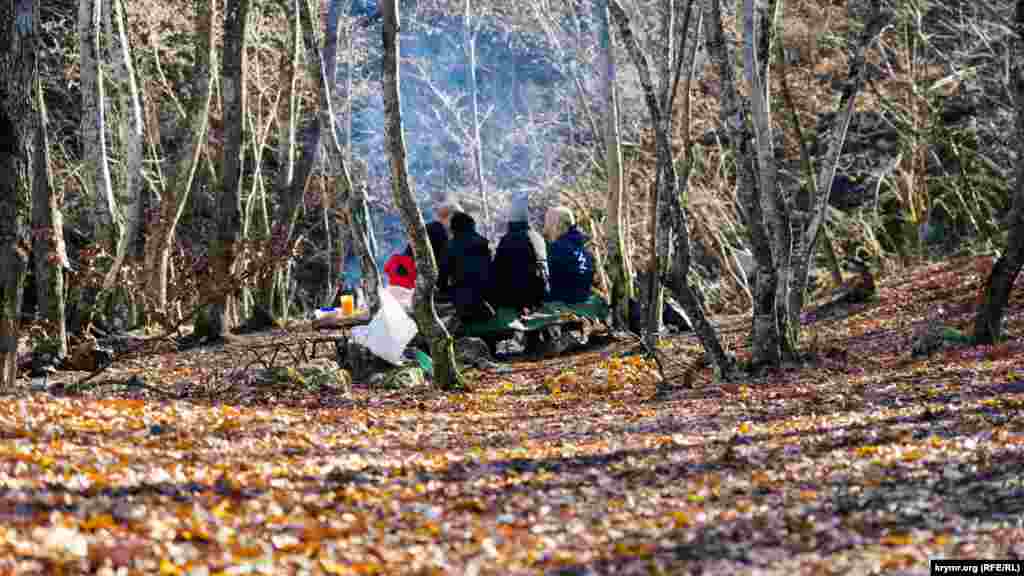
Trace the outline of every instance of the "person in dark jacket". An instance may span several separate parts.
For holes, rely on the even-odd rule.
[[[448,251],[449,239],[447,230],[441,222],[437,221],[433,221],[425,225],[434,256],[437,269],[437,276],[435,286],[436,297],[443,300],[450,299],[448,287],[449,279],[449,272],[447,268],[448,260]]]
[[[545,222],[545,232],[549,239],[555,238],[548,248],[548,261],[550,273],[550,289],[548,300],[572,304],[583,302],[591,297],[594,274],[593,256],[586,247],[587,238],[576,226],[574,215],[569,208],[560,206],[549,210]]]
[[[475,219],[463,212],[457,212],[451,216],[452,238],[448,245],[448,268],[450,275],[450,288],[457,315],[463,322],[487,320],[494,315],[493,308],[487,300],[487,292],[490,287],[491,253],[487,240],[475,231]]]
[[[548,269],[546,245],[542,236],[530,227],[528,220],[528,201],[524,198],[516,201],[513,205],[507,232],[500,241],[494,256],[493,267],[491,302],[496,306],[509,307],[521,312],[526,312],[542,305],[548,291]]]
[[[448,267],[448,247],[450,240],[450,218],[456,212],[461,211],[459,205],[452,201],[445,201],[434,209],[436,219],[427,224],[426,228],[438,269],[438,275],[435,286],[436,299],[446,301],[450,300],[450,271]]]

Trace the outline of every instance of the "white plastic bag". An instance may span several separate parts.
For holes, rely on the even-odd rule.
[[[413,319],[404,311],[399,303],[389,291],[381,288],[380,293],[381,308],[367,327],[365,346],[377,356],[396,365],[402,365],[404,349],[417,333],[417,327]]]
[[[368,337],[368,325],[359,325],[351,328],[351,340],[360,346],[367,347]]]
[[[413,300],[414,290],[395,285],[390,285],[386,288],[407,313],[411,313],[413,304]]]

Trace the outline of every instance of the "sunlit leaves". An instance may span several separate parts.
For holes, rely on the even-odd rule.
[[[1024,349],[959,348],[927,360],[911,359],[899,349],[906,331],[892,310],[913,315],[913,299],[884,287],[876,309],[821,328],[821,339],[848,348],[850,366],[800,365],[679,398],[657,398],[654,362],[614,347],[538,362],[515,363],[511,372],[481,371],[473,393],[442,394],[356,389],[346,403],[324,408],[331,395],[310,396],[310,404],[254,400],[248,395],[170,401],[141,391],[96,393],[98,397],[15,396],[0,406],[0,574],[14,561],[38,563],[17,573],[43,573],[58,565],[96,574],[106,567],[128,573],[200,575],[251,573],[284,574],[533,574],[600,565],[602,573],[732,573],[763,565],[780,572],[834,573],[920,571],[928,557],[975,553],[1006,557],[1024,534],[999,516],[1022,490],[1014,467],[1024,455],[1023,394],[1010,385],[1021,379]],[[199,367],[210,371],[209,355],[164,355],[146,371],[147,382],[197,377]],[[691,356],[701,352],[683,335],[663,352]]]

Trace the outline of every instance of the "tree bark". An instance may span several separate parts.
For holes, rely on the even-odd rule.
[[[37,116],[33,113],[31,89],[39,79],[37,45],[40,18],[38,2],[31,0],[18,0],[6,13],[0,25],[0,116],[0,264],[5,272],[0,277],[0,388],[9,389],[17,378],[17,349],[23,288],[30,248],[28,228],[33,169],[32,164],[38,131]]]
[[[630,317],[630,303],[634,296],[633,276],[625,239],[628,232],[624,225],[623,212],[623,176],[621,142],[619,127],[619,113],[616,90],[616,64],[610,30],[610,16],[607,7],[595,2],[595,9],[599,27],[600,57],[603,61],[602,70],[604,74],[602,85],[605,119],[605,165],[608,178],[608,186],[606,228],[607,256],[611,279],[610,297],[613,308],[613,325],[620,330],[628,328]]]
[[[777,185],[777,166],[775,160],[771,120],[767,98],[767,79],[762,76],[762,69],[755,54],[759,44],[755,29],[755,9],[753,0],[743,0],[743,62],[749,88],[756,149],[756,159],[758,168],[757,189],[760,195],[759,202],[771,242],[771,251],[774,279],[774,312],[779,345],[778,353],[782,359],[795,355],[797,336],[787,321],[789,317],[786,313],[791,275],[791,247],[790,208]],[[792,328],[799,328],[798,320]]]
[[[648,60],[632,32],[629,19],[618,0],[609,0],[609,9],[618,26],[622,40],[638,72],[654,130],[659,177],[658,194],[670,200],[666,203],[670,208],[669,217],[661,226],[671,228],[674,235],[674,245],[670,247],[675,258],[667,283],[669,289],[680,303],[690,320],[696,333],[722,379],[729,380],[735,377],[735,363],[731,356],[726,353],[714,328],[707,319],[706,314],[687,279],[690,263],[690,250],[686,208],[677,185],[679,181],[672,155],[670,140],[671,112],[667,108],[667,102],[659,102],[652,79]],[[688,158],[682,181],[686,182],[691,162]],[[661,251],[670,250],[666,245]]]
[[[776,42],[776,52],[780,73],[781,92],[791,126],[798,144],[801,168],[807,183],[802,183],[797,199],[791,203],[790,221],[793,232],[792,237],[795,242],[802,242],[804,215],[809,213],[812,200],[814,196],[816,178],[810,153],[788,81],[785,54],[782,42]],[[842,274],[827,227],[823,225],[820,230],[824,244],[823,246],[834,284],[838,287],[843,283]],[[790,316],[790,325],[794,326],[799,323],[799,311],[803,303],[795,302],[791,299],[798,293],[791,290],[790,295],[791,300],[787,304],[787,311],[798,310],[796,317]],[[798,267],[802,250],[808,249],[796,245],[791,251],[791,257]],[[808,251],[808,270],[810,266],[810,259],[814,257],[812,249]]]
[[[816,183],[816,192],[808,213],[795,214],[795,218],[803,225],[797,228],[801,233],[794,239],[793,265],[790,269],[790,293],[787,305],[790,324],[799,323],[799,317],[804,302],[810,264],[822,225],[827,215],[829,198],[837,164],[843,147],[854,109],[856,98],[865,83],[866,68],[866,50],[875,37],[879,35],[889,20],[883,12],[880,0],[872,0],[872,17],[865,26],[857,43],[848,70],[847,81],[843,88],[838,107],[837,120],[826,135],[827,151],[820,165]]]
[[[493,236],[494,232],[494,224],[491,217],[484,178],[478,97],[476,47],[476,36],[472,20],[472,0],[465,0],[463,25],[464,47],[466,53],[469,76],[469,88],[471,105],[473,140],[471,147],[472,165],[481,205],[482,227],[488,237]]]
[[[79,10],[77,24],[77,30],[79,35],[81,107],[81,134],[83,170],[83,184],[95,197],[94,225],[97,231],[102,232],[101,226],[111,223],[106,220],[110,213],[103,210],[106,202],[105,188],[109,190],[109,172],[107,170],[104,189],[101,171],[106,169],[105,162],[105,148],[101,147],[101,141],[105,141],[102,124],[103,120],[97,121],[97,117],[103,113],[102,100],[103,88],[99,58],[100,36],[101,0],[79,0]]]
[[[122,110],[125,120],[121,126],[123,142],[125,146],[124,214],[127,256],[134,258],[140,256],[142,217],[142,193],[144,181],[142,167],[144,144],[142,104],[132,55],[127,36],[123,0],[108,0],[111,4],[114,29],[119,53],[115,59],[113,67],[122,97],[121,102]]]
[[[727,37],[723,27],[719,0],[704,0],[704,27],[707,50],[719,74],[721,96],[720,121],[726,132],[728,146],[733,153],[737,167],[737,184],[739,201],[751,236],[752,251],[757,264],[755,275],[752,321],[752,365],[777,365],[781,359],[781,345],[775,305],[776,280],[769,234],[765,227],[755,166],[755,152],[750,149],[751,136],[747,123],[747,108],[736,87],[734,66],[735,60],[731,37]]]
[[[196,61],[192,70],[197,89],[196,94],[188,104],[186,133],[191,136],[187,144],[181,147],[173,160],[171,173],[159,200],[158,215],[149,227],[149,236],[145,246],[144,272],[147,316],[156,318],[163,322],[167,320],[167,295],[170,260],[177,225],[185,209],[207,137],[209,122],[209,114],[213,96],[216,53],[214,21],[216,17],[215,10],[217,3],[211,3],[206,0],[193,0],[196,19]]]
[[[244,159],[244,122],[247,114],[246,67],[246,53],[249,0],[228,0],[225,8],[224,23],[224,54],[222,64],[222,83],[225,135],[222,164],[223,174],[223,190],[218,205],[218,230],[211,263],[214,269],[215,285],[220,288],[210,313],[212,336],[225,338],[237,320],[235,290],[231,289],[241,231],[242,209],[240,200]]]
[[[272,256],[276,261],[270,274],[263,280],[260,297],[267,311],[276,318],[283,319],[288,316],[288,301],[287,292],[289,261],[277,252],[286,253],[291,243],[290,236],[298,206],[298,198],[294,198],[294,194],[302,195],[302,190],[294,191],[297,170],[299,103],[299,69],[302,53],[301,0],[284,0],[282,4],[286,16],[290,18],[287,50],[282,53],[281,64],[281,83],[286,87],[282,113],[285,121],[278,121],[279,135],[278,159],[279,169],[275,186],[281,198],[281,207],[272,223],[266,211],[266,203],[261,204],[264,218],[264,232],[272,241]],[[310,157],[315,157],[316,148],[309,150]],[[319,136],[315,135],[314,146],[319,146]],[[319,130],[318,124],[311,129]]]
[[[283,190],[281,203],[273,227],[275,252],[281,252],[279,263],[274,272],[274,315],[283,321],[288,315],[288,268],[290,264],[290,254],[300,207],[322,145],[322,135],[325,124],[321,116],[323,112],[323,93],[321,98],[317,120],[303,130],[302,152],[294,166],[287,189]],[[324,73],[321,52],[318,19],[311,16],[307,0],[295,0],[301,19],[301,37],[308,57],[307,66],[310,81],[319,87]],[[298,109],[293,111],[297,123]]]
[[[63,232],[63,219],[60,207],[61,201],[54,186],[48,147],[49,145],[46,130],[47,118],[41,78],[36,78],[35,100],[37,108],[37,125],[32,193],[32,245],[37,305],[40,315],[49,321],[57,356],[62,358],[67,355],[68,347],[65,311],[64,272],[68,265]]]
[[[452,337],[438,316],[434,300],[434,290],[437,279],[437,267],[427,235],[424,221],[408,178],[406,152],[402,123],[400,95],[400,50],[398,38],[400,27],[398,0],[383,0],[383,26],[384,62],[383,79],[385,114],[384,125],[392,175],[392,193],[406,230],[412,242],[417,270],[417,280],[414,295],[415,316],[418,328],[430,344],[436,384],[442,389],[448,390],[465,387],[455,359]]]
[[[1016,184],[1008,220],[1009,231],[1006,249],[996,262],[986,283],[983,301],[976,314],[974,336],[976,344],[993,344],[1001,340],[1002,334],[1003,315],[1015,282],[1024,264],[1024,163],[1018,162]],[[1017,0],[1014,25],[1016,41],[1013,77],[1017,115],[1015,127],[1018,147],[1018,157],[1024,152],[1024,38],[1024,0]]]
[[[91,183],[96,193],[96,238],[102,243],[101,238],[108,237],[110,250],[113,261],[105,273],[99,290],[84,300],[86,326],[90,323],[97,309],[102,306],[108,293],[114,286],[126,253],[126,237],[124,220],[113,190],[107,148],[106,94],[102,66],[99,56],[102,52],[102,0],[80,0],[79,20],[78,24],[80,37],[82,100],[82,136],[85,161],[86,181]]]

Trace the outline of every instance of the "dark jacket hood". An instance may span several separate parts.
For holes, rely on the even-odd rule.
[[[564,233],[562,237],[576,244],[584,245],[588,241],[588,237],[575,225],[573,225]]]
[[[460,235],[467,232],[475,232],[475,220],[469,215],[463,212],[457,212],[451,216],[450,225],[453,235]]]

